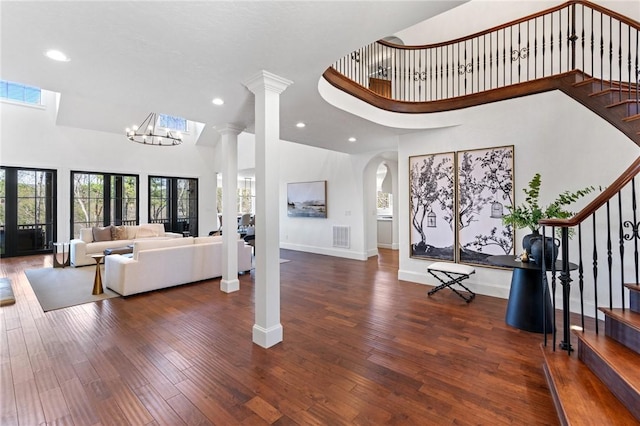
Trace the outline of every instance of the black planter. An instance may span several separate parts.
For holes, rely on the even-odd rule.
[[[531,239],[531,249],[529,257],[531,261],[541,264],[543,245],[544,244],[545,255],[544,260],[546,268],[551,269],[553,264],[556,262],[558,256],[560,243],[558,239],[550,237],[545,237],[544,239],[541,237]]]

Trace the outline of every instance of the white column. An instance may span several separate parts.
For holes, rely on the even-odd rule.
[[[237,136],[244,129],[232,124],[227,124],[216,128],[221,135],[221,148],[223,160],[222,165],[223,198],[222,203],[222,222],[223,226],[222,239],[222,278],[220,284],[220,290],[227,293],[239,290],[238,270],[237,227],[237,175],[238,171],[237,152]]]
[[[279,189],[279,125],[279,95],[293,82],[262,70],[244,84],[255,96],[255,169],[256,173],[255,252],[255,323],[253,327],[253,342],[265,348],[271,347],[283,340],[283,329],[280,323],[280,275],[279,252],[279,207],[280,202]]]

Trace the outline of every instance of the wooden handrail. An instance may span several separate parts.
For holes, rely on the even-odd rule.
[[[581,223],[590,216],[614,196],[640,172],[640,157],[638,157],[615,181],[579,212],[571,218],[565,219],[543,219],[538,222],[540,225],[562,227],[570,227],[575,226]]]
[[[408,50],[414,50],[435,48],[463,42],[472,39],[522,23],[560,10],[570,6],[580,4],[612,17],[636,29],[640,30],[640,22],[618,13],[609,9],[585,0],[572,0],[559,5],[527,16],[522,18],[481,31],[470,35],[447,41],[432,44],[408,46],[395,44],[384,40],[379,40],[378,43],[393,48]]]

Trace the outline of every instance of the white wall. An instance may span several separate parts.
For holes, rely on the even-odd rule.
[[[514,145],[515,198],[517,205],[525,200],[522,190],[537,171],[542,175],[541,204],[545,205],[552,201],[558,193],[568,190],[572,191],[591,185],[596,187],[609,185],[640,154],[640,150],[633,142],[612,126],[564,94],[555,91],[467,109],[463,111],[462,124],[456,127],[414,133],[400,137],[398,161],[399,167],[399,187],[400,262],[399,279],[433,285],[437,283],[424,273],[429,261],[409,258],[409,234],[405,230],[409,230],[408,190],[408,156],[510,145]],[[476,266],[477,273],[468,281],[481,294],[503,297],[508,297],[511,271]],[[519,254],[522,250],[521,241],[527,230],[519,230],[516,234],[516,247]],[[572,206],[572,210],[576,211],[590,201],[590,196]]]
[[[364,197],[363,192],[363,171],[371,156],[355,156],[285,141],[281,141],[281,153],[280,198],[281,202],[280,221],[280,239],[282,248],[290,249],[363,260],[367,258],[365,243],[363,216]],[[327,219],[309,218],[287,218],[286,205],[287,183],[296,182],[327,180]],[[351,234],[351,245],[349,249],[336,248],[332,247],[332,228],[334,226],[349,226]],[[371,183],[375,191],[375,171]]]
[[[43,102],[46,108],[37,108],[0,101],[0,165],[10,166],[57,169],[58,193],[58,240],[69,239],[70,197],[70,170],[135,174],[139,175],[140,223],[148,222],[148,176],[153,175],[198,178],[199,188],[199,232],[203,235],[217,228],[215,218],[215,171],[219,169],[215,148],[195,145],[193,141],[185,141],[182,145],[174,147],[145,146],[128,141],[124,134],[115,134],[56,125],[56,93],[43,91]],[[132,121],[145,119],[143,117],[132,117]]]

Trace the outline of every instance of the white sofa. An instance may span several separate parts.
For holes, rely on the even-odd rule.
[[[96,254],[102,254],[106,248],[119,248],[131,245],[136,241],[143,240],[165,240],[171,238],[182,238],[182,234],[165,232],[163,224],[143,224],[130,226],[97,228],[84,228],[80,229],[80,238],[70,240],[70,263],[73,267],[96,264],[91,255]],[[107,239],[106,235],[111,235],[111,239]],[[109,228],[109,232],[106,232],[106,228]]]
[[[124,296],[222,276],[223,267],[222,262],[222,237],[217,235],[212,237],[190,237],[178,239],[134,242],[132,255],[110,255],[105,257],[105,270],[103,281],[106,287]],[[238,239],[238,272],[249,271],[252,267],[252,246],[246,245],[243,240]]]

